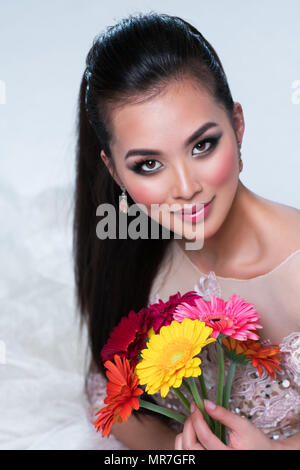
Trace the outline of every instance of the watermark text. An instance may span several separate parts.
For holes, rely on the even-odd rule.
[[[5,81],[1,80],[0,81],[0,104],[6,104],[6,86]]]

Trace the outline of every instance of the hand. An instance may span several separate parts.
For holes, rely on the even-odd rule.
[[[207,400],[204,400],[205,408],[208,414],[215,420],[220,422],[230,429],[229,440],[229,445],[223,444],[221,440],[216,436],[212,432],[205,421],[201,412],[197,406],[185,422],[183,432],[177,435],[175,441],[175,450],[281,450],[283,447],[281,443],[270,439],[261,431],[245,418],[243,418],[231,412],[220,406],[218,406]]]

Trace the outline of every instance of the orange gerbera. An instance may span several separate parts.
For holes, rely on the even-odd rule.
[[[239,341],[229,337],[221,339],[223,344],[229,353],[230,358],[230,351],[234,352],[238,356],[242,356],[252,362],[252,365],[258,369],[259,376],[263,375],[262,374],[262,367],[266,370],[272,380],[274,379],[276,373],[275,370],[280,371],[280,358],[279,360],[280,353],[280,349],[278,345],[270,344],[262,346],[260,342],[253,340]],[[237,357],[235,362],[239,362]],[[236,358],[231,357],[232,361]]]
[[[107,395],[104,401],[107,405],[99,410],[95,415],[101,415],[93,422],[98,433],[102,428],[102,438],[106,435],[109,437],[113,423],[127,421],[131,414],[133,407],[135,410],[139,409],[139,401],[137,396],[144,393],[142,389],[138,388],[139,380],[137,375],[135,375],[127,358],[121,358],[117,354],[114,357],[115,364],[111,361],[105,361],[104,366],[108,369],[106,375],[109,380],[107,384]]]

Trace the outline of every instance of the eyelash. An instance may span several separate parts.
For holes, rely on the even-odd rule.
[[[155,162],[158,160],[151,159],[147,159],[135,163],[133,167],[132,166],[132,170],[138,174],[149,174],[156,173],[158,169],[154,170],[150,170],[146,171],[141,169],[141,168],[145,163],[150,162]],[[216,146],[221,136],[220,134],[220,136],[207,138],[198,142],[193,148],[200,144],[203,144],[207,142],[211,143],[211,147],[209,149],[201,153],[205,154],[212,151]],[[203,154],[198,154],[201,155]]]

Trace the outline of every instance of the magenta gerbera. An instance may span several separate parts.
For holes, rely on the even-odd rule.
[[[238,340],[245,340],[249,339],[258,340],[259,336],[252,331],[262,327],[259,323],[261,317],[257,312],[253,304],[248,303],[238,295],[233,294],[227,302],[220,298],[213,296],[210,301],[206,301],[199,297],[194,300],[194,305],[182,303],[176,307],[173,315],[173,319],[181,323],[185,317],[190,319],[203,321],[214,330],[210,335],[216,339],[220,333]]]
[[[181,296],[179,291],[175,294],[170,296],[168,302],[163,302],[160,298],[158,303],[153,304],[148,307],[151,313],[152,324],[155,334],[159,333],[161,326],[169,326],[174,319],[173,314],[176,308],[179,304],[183,302],[189,305],[194,305],[194,299],[200,298],[199,294],[194,291],[190,291]]]

